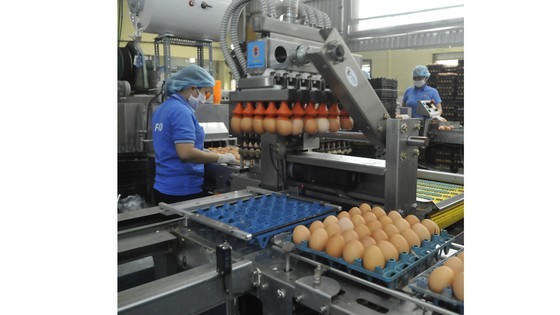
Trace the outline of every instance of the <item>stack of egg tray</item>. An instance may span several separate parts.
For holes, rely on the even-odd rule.
[[[458,195],[464,193],[464,187],[460,185],[444,183],[435,181],[421,179],[417,179],[417,197],[433,201],[434,203],[438,203],[445,200]]]
[[[308,247],[307,241],[303,241],[299,244],[296,244],[296,248],[303,252],[310,254],[315,261],[319,257],[324,258],[329,266],[337,269],[342,270],[354,275],[365,277],[368,281],[383,285],[391,289],[401,288],[407,285],[410,279],[432,266],[434,262],[443,252],[447,253],[451,247],[454,236],[449,235],[445,230],[441,230],[440,234],[433,235],[431,241],[423,240],[420,247],[414,245],[411,249],[411,253],[400,252],[398,261],[391,259],[386,262],[385,269],[378,266],[372,271],[368,270],[363,267],[362,259],[357,259],[351,265],[342,258],[336,258],[329,255],[324,251],[319,252]]]
[[[333,205],[309,201],[285,195],[268,194],[250,198],[246,200],[242,200],[217,206],[212,206],[193,212],[218,222],[218,224],[224,224],[235,227],[246,233],[250,233],[253,237],[247,243],[254,244],[256,239],[261,248],[265,248],[270,238],[271,237],[282,232],[291,231],[297,225],[310,223],[316,220],[321,220],[338,211],[337,207]]]
[[[449,310],[459,312],[460,314],[464,314],[464,302],[457,299],[454,297],[451,287],[445,288],[441,294],[431,291],[428,286],[428,279],[432,271],[438,267],[443,265],[448,258],[442,260],[430,268],[412,279],[408,285],[417,297],[423,298],[432,302],[436,305],[440,306]],[[461,249],[449,257],[455,257],[465,249]]]

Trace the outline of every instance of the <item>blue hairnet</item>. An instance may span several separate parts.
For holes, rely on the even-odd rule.
[[[412,76],[415,77],[429,77],[430,75],[430,74],[427,67],[422,65],[417,65],[414,69],[412,73]]]
[[[215,85],[215,81],[213,77],[203,68],[197,65],[189,65],[169,77],[166,82],[164,88],[166,95],[171,95],[186,88],[191,87],[212,87]]]

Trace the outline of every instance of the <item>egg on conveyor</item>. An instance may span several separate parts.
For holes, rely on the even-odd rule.
[[[460,259],[461,259],[461,262],[462,260],[464,264],[464,251],[461,252],[461,253],[456,256]]]
[[[326,217],[323,221],[323,222],[326,227],[329,223],[338,222],[338,218],[337,217],[333,215],[330,215]]]
[[[381,249],[376,245],[372,245],[372,246],[367,247],[364,252],[362,260],[363,260],[363,265],[365,269],[372,271],[374,270],[376,266],[380,266],[378,267],[383,268],[385,267],[385,262],[386,260]]]
[[[443,265],[448,267],[452,269],[453,270],[455,275],[459,273],[464,271],[464,264],[462,261],[462,260],[455,256],[448,258]]]
[[[392,210],[386,215],[392,219],[392,221],[397,221],[395,220],[400,219],[402,218],[401,214],[397,211],[396,210]]]
[[[418,247],[422,246],[421,245],[421,241],[417,234],[411,229],[410,228],[401,232],[401,234],[407,241],[411,249],[415,244]]]
[[[425,219],[420,222],[427,228],[431,235],[438,234],[440,234],[440,229],[438,225],[433,221],[429,219]]]
[[[376,230],[381,229],[383,228],[382,224],[379,221],[375,220],[369,220],[371,221],[367,221],[366,224],[372,233]]]
[[[383,231],[390,237],[394,234],[399,234],[400,232],[398,228],[393,224],[389,223],[390,224],[386,224],[383,228]]]
[[[362,214],[362,210],[361,212],[360,208],[356,207],[353,207],[347,212],[351,215],[349,216],[360,215]]]
[[[464,301],[464,272],[457,273],[454,277],[452,284],[453,293],[456,298],[461,301]]]
[[[309,230],[312,234],[316,229],[321,228],[325,228],[325,226],[322,221],[316,220],[310,225]]]
[[[454,278],[454,273],[452,269],[446,266],[439,266],[432,271],[428,278],[428,285],[430,289],[436,293],[441,294],[445,288],[451,286]]]
[[[382,217],[387,215],[384,210],[380,207],[379,206],[375,206],[371,208],[373,212],[376,216],[378,220]]]
[[[370,230],[365,224],[361,223],[355,225],[355,231],[358,235],[360,240],[361,239],[365,237],[369,237],[371,235],[371,231]]]
[[[365,219],[366,223],[372,220],[376,220],[377,222],[377,218],[373,212],[366,212],[362,214],[362,217]]]
[[[366,222],[364,218],[359,214],[357,215],[352,215],[350,219],[354,225],[355,226],[357,226],[359,224],[365,224]]]
[[[352,240],[359,240],[359,236],[356,231],[353,230],[353,229],[350,229],[343,231],[341,235],[342,235],[346,242],[348,242]]]
[[[288,136],[292,134],[292,122],[291,120],[284,117],[278,117],[276,121],[276,130],[279,135],[284,136]]]
[[[381,229],[376,229],[378,230],[373,231],[371,235],[377,243],[384,240],[387,241],[389,238],[387,234]]]
[[[355,259],[362,258],[363,256],[364,251],[364,247],[360,241],[356,239],[350,241],[345,244],[343,251],[343,256],[344,260],[350,264],[354,263]]]
[[[411,227],[409,223],[405,219],[401,218],[394,221],[393,222],[394,225],[398,228],[400,233],[405,230],[410,228]]]
[[[324,228],[319,228],[313,232],[311,235],[309,241],[309,247],[314,250],[319,251],[323,251],[326,247],[328,239],[328,234]]]
[[[395,246],[390,242],[386,240],[382,240],[382,241],[377,242],[377,246],[381,249],[386,260],[387,261],[390,259],[395,259],[393,260],[398,261],[399,257],[399,252]]]
[[[341,231],[340,227],[337,222],[332,222],[330,223],[325,225],[325,229],[327,232],[330,239],[333,235],[340,234],[342,233],[342,229]]]
[[[305,240],[306,241],[310,239],[311,234],[307,227],[303,225],[299,225],[294,228],[294,230],[292,234],[292,238],[294,243],[299,244],[303,241]]]
[[[341,257],[344,247],[345,243],[346,243],[342,235],[338,234],[331,236],[328,240],[328,242],[326,248],[326,253],[331,256],[337,258]]]
[[[401,252],[409,253],[410,249],[410,247],[406,239],[400,234],[394,234],[389,237],[389,242],[393,244],[397,249],[400,253]]]
[[[363,214],[367,212],[371,212],[372,210],[371,206],[370,205],[366,203],[362,203],[359,207],[359,208],[362,212],[362,214]]]
[[[317,123],[317,128],[318,132],[322,132],[323,133],[329,131],[329,120],[326,118],[318,118],[316,119]]]
[[[376,241],[370,236],[367,236],[362,238],[361,237],[360,241],[364,246],[365,249],[372,245],[376,245]]]
[[[350,219],[351,216],[350,215],[347,211],[341,211],[337,216],[337,217],[339,220],[343,217],[345,217],[349,219]]]
[[[418,236],[421,240],[431,240],[431,235],[427,228],[422,224],[420,223],[415,223],[411,228]]]
[[[354,229],[354,225],[352,221],[349,218],[345,217],[341,217],[343,218],[339,218],[338,224],[343,232],[350,229]]]
[[[405,219],[410,225],[411,226],[416,223],[420,223],[420,220],[414,215],[410,214],[405,217]]]

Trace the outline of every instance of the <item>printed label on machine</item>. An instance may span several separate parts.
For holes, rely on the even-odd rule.
[[[352,86],[357,87],[358,83],[357,77],[355,73],[350,67],[346,67],[345,69],[345,73],[347,78],[349,82]]]
[[[247,60],[247,68],[265,68],[265,41],[254,41],[248,43],[247,52],[248,57]]]

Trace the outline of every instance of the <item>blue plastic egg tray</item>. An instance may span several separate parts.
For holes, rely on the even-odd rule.
[[[324,251],[319,252],[308,247],[307,241],[303,241],[295,247],[304,252],[311,254],[314,258],[318,256],[325,258],[330,266],[338,269],[342,269],[351,274],[356,274],[364,276],[369,281],[384,285],[391,289],[401,288],[407,285],[409,280],[434,264],[435,260],[443,252],[447,253],[452,244],[454,237],[448,234],[445,230],[441,230],[440,234],[433,235],[431,241],[423,240],[420,247],[414,245],[411,249],[411,253],[400,252],[398,262],[391,258],[387,261],[384,268],[376,267],[373,271],[368,270],[363,267],[362,259],[357,259],[351,265],[342,258],[336,258],[329,255]]]
[[[444,264],[446,260],[461,253],[464,249],[462,248],[452,255],[445,259],[440,261],[433,266],[412,279],[409,284],[409,288],[419,297],[432,301],[434,304],[453,311],[457,311],[461,314],[464,314],[464,302],[455,298],[451,287],[445,288],[441,294],[431,291],[428,286],[428,279],[433,270]]]
[[[281,194],[268,194],[217,206],[212,206],[193,212],[221,223],[238,228],[242,231],[251,234],[252,239],[247,242],[252,243],[258,241],[261,248],[265,247],[271,237],[282,232],[293,230],[294,227],[301,224],[305,225],[317,220],[321,220],[325,218],[329,215],[334,214],[339,210],[337,206],[314,201],[309,201]]]

